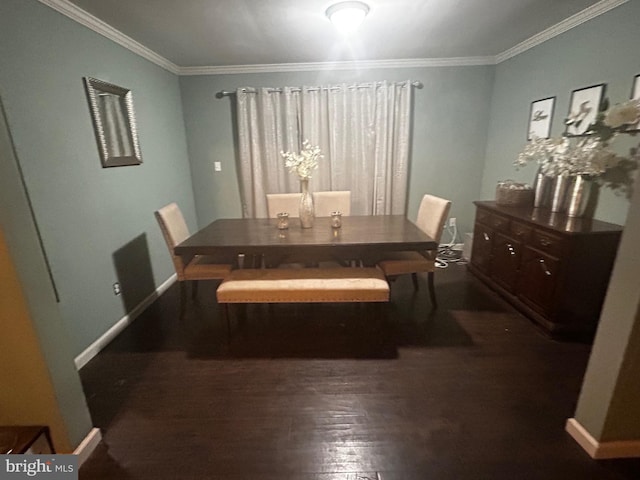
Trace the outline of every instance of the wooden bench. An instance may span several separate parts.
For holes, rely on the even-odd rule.
[[[216,295],[229,329],[230,314],[229,304],[282,303],[367,303],[389,301],[389,285],[382,271],[377,268],[338,267],[336,268],[289,268],[257,269],[238,269],[231,272],[218,287]]]

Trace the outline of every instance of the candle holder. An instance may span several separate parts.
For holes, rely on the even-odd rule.
[[[285,230],[289,228],[289,214],[285,212],[282,212],[277,214],[277,228],[281,230]]]
[[[342,224],[342,213],[338,211],[331,213],[331,224],[332,228],[340,228]]]

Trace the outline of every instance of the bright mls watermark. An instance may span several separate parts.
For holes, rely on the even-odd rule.
[[[43,455],[14,454],[10,455],[0,455],[0,480],[29,479],[72,480],[78,480],[78,456],[69,454],[55,454]]]

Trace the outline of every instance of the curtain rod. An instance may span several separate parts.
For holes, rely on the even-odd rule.
[[[216,93],[216,98],[222,98],[226,96],[232,96],[237,93],[234,91],[229,91],[223,90]],[[362,84],[348,85],[347,88],[365,88],[372,85],[378,84],[381,82],[371,82]],[[321,89],[339,89],[339,86],[326,86],[328,87],[310,88],[309,90],[313,91],[317,91]],[[415,81],[410,83],[414,88],[423,89],[423,84],[419,81]],[[245,88],[244,90],[250,93],[255,93],[257,90],[254,88]],[[283,90],[280,88],[270,88],[267,90],[274,92],[280,92]],[[301,88],[292,88],[292,91],[301,91]],[[395,84],[400,85],[407,82],[398,82]]]

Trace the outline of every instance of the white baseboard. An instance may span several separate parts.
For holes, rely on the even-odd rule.
[[[567,420],[565,429],[584,450],[594,459],[634,458],[635,457],[640,457],[640,440],[630,440],[618,441],[598,442],[574,417]]]
[[[98,428],[92,428],[90,431],[73,453],[78,456],[78,468],[86,461],[102,439],[101,433]]]
[[[84,366],[130,324],[150,305],[176,281],[177,275],[173,274],[152,293],[141,302],[130,312],[119,320],[94,342],[74,359],[75,365],[78,370]]]

